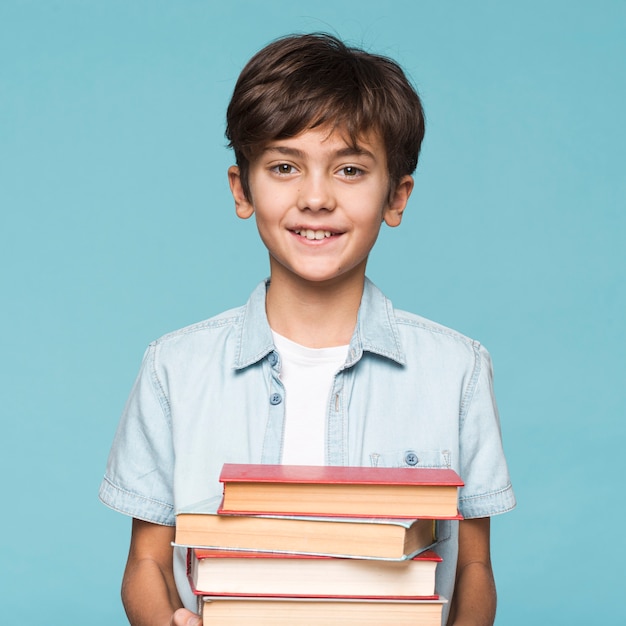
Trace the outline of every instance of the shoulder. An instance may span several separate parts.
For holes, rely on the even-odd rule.
[[[473,361],[481,354],[486,352],[479,342],[453,329],[411,312],[393,307],[393,303],[370,280],[366,279],[359,320],[359,331],[365,348],[391,358],[402,364],[408,363],[416,358],[422,363],[431,355],[434,359],[448,361],[454,358],[459,358],[467,362],[468,358]]]
[[[239,342],[240,330],[245,313],[245,307],[237,307],[223,312],[214,316],[163,335],[149,344],[146,354],[147,365],[154,372],[159,372],[164,368],[172,374],[175,372],[190,376],[192,371],[201,371],[212,361],[220,364],[233,359]]]
[[[479,346],[480,342],[465,335],[453,329],[426,318],[414,313],[398,309],[394,309],[395,319],[399,326],[404,328],[409,332],[413,332],[419,335],[430,336],[437,338],[443,338],[452,342],[472,346]]]
[[[165,334],[153,341],[151,345],[158,346],[164,346],[191,341],[200,340],[221,333],[225,330],[238,327],[241,323],[243,319],[245,311],[245,306],[230,309],[206,319],[170,332]]]
[[[393,304],[372,282],[366,279],[360,314],[359,331],[364,348],[408,366],[415,365],[422,371],[455,374],[475,369],[482,357],[489,359],[488,354],[480,342],[448,327],[412,312],[395,308]],[[454,373],[449,368],[456,364],[459,368],[452,368]]]
[[[154,350],[164,352],[181,349],[210,354],[211,346],[221,346],[237,355],[233,364],[237,366],[251,354],[262,353],[267,350],[268,336],[271,345],[271,334],[265,312],[265,302],[266,282],[262,280],[253,291],[245,305],[227,310],[210,318],[164,335],[151,344]]]
[[[458,331],[411,312],[395,309],[394,314],[396,324],[403,344],[408,351],[416,349],[430,349],[449,358],[454,357],[464,360],[468,359],[474,363],[482,361],[490,364],[490,357],[486,348],[477,340],[467,336]]]

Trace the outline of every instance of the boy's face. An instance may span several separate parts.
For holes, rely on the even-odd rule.
[[[255,214],[259,233],[270,254],[271,273],[273,278],[281,274],[301,281],[320,283],[363,278],[369,253],[377,238],[383,220],[390,226],[398,226],[414,183],[411,176],[404,176],[395,188],[390,191],[386,155],[382,140],[374,132],[359,139],[357,150],[345,140],[341,133],[323,128],[307,130],[296,137],[272,141],[250,163],[249,175],[250,199],[245,198],[238,169],[235,165],[229,169],[229,179],[239,218],[247,218]]]

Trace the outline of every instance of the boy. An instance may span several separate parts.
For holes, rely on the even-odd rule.
[[[227,114],[227,134],[238,164],[227,171],[238,217],[245,219],[255,215],[259,233],[270,254],[270,279],[257,287],[246,305],[166,336],[150,345],[118,429],[99,496],[106,504],[133,517],[132,538],[121,594],[132,625],[199,624],[185,575],[184,556],[172,547],[176,509],[221,493],[218,475],[223,462],[285,463],[455,468],[465,481],[458,504],[465,521],[441,523],[438,551],[444,559],[437,572],[437,592],[451,599],[444,624],[492,624],[495,612],[495,592],[489,552],[489,516],[511,509],[515,503],[502,450],[488,354],[477,342],[409,313],[397,311],[365,276],[366,263],[383,221],[392,228],[399,225],[411,191],[425,124],[420,99],[394,61],[349,48],[332,36],[315,34],[282,38],[257,53],[240,74]]]

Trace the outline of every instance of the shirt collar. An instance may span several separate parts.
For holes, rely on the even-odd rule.
[[[370,352],[391,359],[402,365],[406,363],[404,353],[402,349],[398,328],[392,303],[370,280],[366,278],[356,327],[350,345],[346,366],[351,366],[359,360],[364,352]]]
[[[350,367],[360,360],[364,352],[370,352],[393,360],[402,365],[406,362],[400,339],[392,303],[384,295],[370,280],[366,278],[356,327],[350,343],[345,367]],[[234,369],[242,369],[259,361],[275,349],[265,309],[266,290],[269,280],[265,280],[256,287],[245,306],[238,333],[238,346],[234,363]]]

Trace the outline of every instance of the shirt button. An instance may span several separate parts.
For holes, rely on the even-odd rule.
[[[407,451],[405,454],[405,461],[409,466],[413,466],[417,465],[418,461],[418,458],[415,452],[411,451]]]
[[[278,357],[276,353],[277,352],[272,352],[268,355],[268,359],[269,363],[271,366],[275,366],[278,361]]]
[[[273,405],[277,405],[281,403],[282,401],[282,397],[279,393],[275,393],[270,396],[270,403]]]

